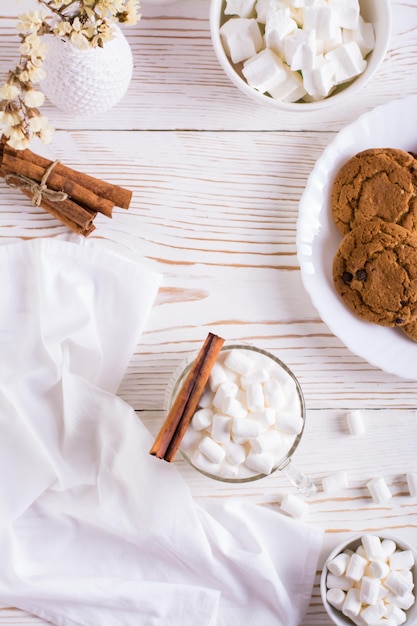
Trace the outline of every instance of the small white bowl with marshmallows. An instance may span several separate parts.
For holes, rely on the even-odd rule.
[[[339,626],[390,626],[411,625],[417,623],[417,608],[415,594],[415,585],[417,573],[417,555],[414,548],[402,540],[388,535],[368,533],[358,536],[339,546],[330,554],[323,568],[321,578],[321,595],[324,606],[333,623]]]
[[[308,478],[292,463],[291,458],[301,439],[305,422],[305,405],[300,385],[288,367],[272,354],[250,345],[224,345],[213,368],[196,410],[180,446],[180,453],[194,468],[209,477],[226,482],[246,482],[265,477],[278,469],[285,469],[291,481],[306,494],[314,493],[315,487]],[[170,395],[169,405],[171,406],[191,366],[190,362],[176,379]]]
[[[221,66],[234,84],[245,93],[257,101],[282,110],[299,111],[317,110],[342,101],[359,89],[373,76],[383,60],[389,43],[391,27],[390,0],[212,0],[210,15],[211,36],[214,49]]]

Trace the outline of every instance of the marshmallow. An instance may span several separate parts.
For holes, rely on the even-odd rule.
[[[188,454],[190,453],[192,454],[198,446],[202,438],[202,434],[194,429],[190,428],[186,430],[186,431],[181,441],[181,449]]]
[[[343,552],[334,557],[327,565],[327,569],[336,576],[341,576],[345,573],[350,557],[347,553]]]
[[[285,80],[269,90],[269,94],[275,99],[286,102],[296,102],[306,95],[306,90],[301,75],[297,72],[293,72],[288,68],[286,66],[286,76]]]
[[[386,562],[382,561],[374,561],[370,564],[369,568],[370,572],[374,578],[382,579],[386,577],[390,571],[389,566]]]
[[[210,427],[213,417],[213,411],[209,408],[201,408],[194,413],[191,423],[192,427],[196,430],[203,430]]]
[[[347,591],[353,587],[353,583],[352,579],[345,577],[347,576],[341,575],[340,576],[330,573],[328,573],[326,580],[327,588],[331,589],[332,588],[340,589],[344,591]]]
[[[284,59],[293,71],[301,70],[304,71],[313,69],[314,65],[314,61],[316,54],[316,40],[313,31],[305,31],[302,29],[298,28],[295,32],[285,38],[284,45]]]
[[[315,59],[313,68],[303,72],[304,86],[308,94],[313,98],[319,99],[322,98],[327,97],[335,86],[336,82],[335,65],[333,61],[322,55],[318,55]]]
[[[377,477],[368,482],[366,485],[375,503],[381,503],[385,502],[390,499],[392,495],[383,477]]]
[[[270,379],[265,382],[263,386],[265,402],[265,406],[278,410],[284,406],[286,399],[284,395],[281,383],[274,379]]]
[[[269,475],[273,469],[275,461],[274,456],[268,453],[262,453],[258,454],[251,450],[248,454],[246,460],[246,464],[248,468],[260,474]]]
[[[226,458],[228,462],[237,466],[244,462],[246,458],[247,454],[244,445],[238,444],[233,441],[229,441],[224,445]]]
[[[241,375],[245,376],[248,375],[254,366],[254,362],[252,358],[246,354],[245,350],[230,350],[226,352],[226,356],[224,360],[224,364],[230,369]]]
[[[393,619],[396,626],[400,626],[400,625],[405,623],[407,619],[407,616],[404,610],[403,610],[394,604],[390,604],[386,606],[386,610],[385,617],[388,619]]]
[[[204,454],[197,449],[197,450],[192,457],[192,461],[194,465],[203,471],[214,475],[218,475],[220,468],[219,463],[213,462]]]
[[[302,431],[304,422],[303,418],[299,415],[293,415],[289,414],[284,411],[278,411],[276,415],[276,425],[278,429],[284,432],[292,434],[298,434]]]
[[[355,588],[352,588],[347,591],[346,595],[345,600],[342,607],[342,613],[348,617],[352,618],[356,617],[359,613],[361,608],[360,593],[359,589]]]
[[[221,383],[217,389],[212,402],[213,406],[217,409],[222,410],[227,400],[236,396],[238,390],[238,386],[233,382],[226,381]]]
[[[266,407],[258,411],[251,412],[251,418],[259,422],[260,426],[262,430],[267,428],[275,424],[276,414],[274,409]]]
[[[210,388],[206,388],[201,396],[198,404],[199,408],[209,408],[212,404],[212,400],[214,396],[214,394],[211,390]]]
[[[247,404],[249,411],[255,411],[263,409],[265,404],[264,399],[263,387],[261,383],[251,383],[246,389],[246,394]]]
[[[389,565],[392,570],[408,570],[412,568],[414,564],[414,558],[413,553],[409,550],[395,551],[389,558]]]
[[[220,467],[219,470],[219,476],[223,478],[230,479],[234,479],[238,477],[238,468],[235,464],[227,463],[223,462]]]
[[[278,455],[282,445],[282,438],[280,434],[277,430],[271,430],[262,433],[258,436],[251,440],[251,446],[255,453],[269,452],[272,453],[277,460]]]
[[[231,424],[231,417],[220,414],[214,414],[213,416],[211,430],[211,435],[214,441],[218,443],[225,443],[230,440]]]
[[[284,42],[286,37],[297,30],[297,22],[291,17],[289,8],[284,8],[286,9],[272,10],[268,11],[266,20],[265,31],[265,42],[267,47],[277,53],[282,55],[284,51]]]
[[[346,416],[347,423],[349,431],[352,435],[358,435],[364,433],[365,429],[362,414],[359,410],[353,410],[348,412]]]
[[[348,487],[348,477],[346,472],[342,471],[327,476],[322,479],[322,486],[324,491],[328,493],[332,493],[337,492]]]
[[[350,29],[357,29],[360,12],[360,8],[358,0],[328,0],[328,4],[332,11],[334,24],[343,28]]]
[[[266,24],[267,20],[267,16],[269,12],[277,10],[284,9],[288,6],[288,0],[257,0],[256,7],[257,21],[262,24]]]
[[[414,594],[410,591],[402,595],[389,594],[387,597],[387,602],[400,608],[406,611],[415,603],[415,598]]]
[[[336,84],[341,84],[349,81],[364,72],[368,63],[363,58],[357,42],[352,41],[332,50],[325,54],[325,58],[332,61],[334,63],[335,71],[335,78]]]
[[[243,65],[242,72],[248,84],[259,92],[264,93],[268,91],[285,80],[286,74],[283,62],[272,50],[266,48],[256,55],[248,59]]]
[[[407,482],[409,492],[412,497],[415,498],[417,497],[417,472],[411,472],[406,474]]]
[[[224,11],[225,15],[236,15],[240,17],[246,18],[250,18],[255,16],[255,4],[256,0],[226,0],[226,5]]]
[[[381,584],[379,580],[368,576],[364,576],[361,581],[360,592],[360,599],[361,603],[365,604],[374,605],[378,602]]]
[[[343,43],[348,43],[351,41],[355,41],[359,46],[361,53],[364,58],[372,51],[375,45],[375,37],[373,25],[370,23],[365,22],[361,15],[359,17],[358,24],[355,29],[342,29],[342,33]]]
[[[361,542],[363,546],[366,556],[369,561],[382,560],[384,559],[385,555],[380,538],[378,536],[374,535],[367,534],[362,536]]]
[[[346,571],[346,576],[354,581],[359,581],[364,575],[365,569],[367,565],[367,560],[358,554],[354,552],[351,556],[348,563]]]
[[[301,497],[291,493],[287,493],[284,497],[281,503],[281,510],[290,515],[294,517],[299,518],[304,517],[307,512],[309,507],[308,503],[304,501]]]
[[[401,596],[411,592],[412,588],[412,581],[408,580],[401,572],[396,570],[392,570],[388,575],[384,581],[384,585],[391,591],[396,595]]]
[[[391,539],[384,538],[381,542],[381,546],[385,557],[388,557],[396,551],[397,547],[395,542]]]
[[[227,375],[221,363],[216,361],[211,371],[209,378],[209,386],[211,391],[215,392],[221,384],[228,381]],[[201,404],[201,399],[200,402]]]
[[[346,595],[343,590],[337,588],[333,588],[327,590],[326,597],[328,602],[337,609],[341,611]]]
[[[326,4],[315,4],[304,9],[303,20],[303,28],[306,30],[313,30],[317,39],[332,39],[336,33],[336,26],[334,25],[333,12],[330,6]]]
[[[381,601],[376,603],[365,608],[361,611],[360,615],[366,625],[370,625],[369,626],[377,624],[380,619],[386,614],[386,609],[385,604]]]
[[[198,447],[201,452],[213,463],[218,464],[222,462],[225,456],[225,449],[221,446],[210,437],[207,436],[203,438]]]
[[[247,418],[234,418],[232,422],[232,434],[235,436],[249,439],[258,437],[260,433],[260,426],[258,422],[254,420]]]
[[[257,21],[252,18],[238,18],[228,19],[220,28],[220,34],[223,46],[228,57],[230,57],[233,63],[239,63],[253,56],[263,48],[263,39]],[[230,354],[234,351],[230,351]]]
[[[240,376],[240,384],[242,388],[246,390],[249,385],[257,383],[263,383],[269,378],[268,370],[261,366],[253,370],[245,376]]]
[[[242,403],[237,399],[233,397],[226,397],[223,406],[223,412],[229,416],[235,418],[242,419],[246,417],[248,412]]]

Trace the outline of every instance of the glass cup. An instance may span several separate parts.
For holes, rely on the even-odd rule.
[[[204,475],[216,480],[228,483],[243,483],[258,480],[267,476],[278,470],[284,472],[292,484],[302,493],[307,496],[314,494],[318,489],[309,477],[294,464],[292,457],[300,442],[304,430],[306,413],[303,394],[299,382],[289,368],[277,357],[266,351],[251,345],[237,344],[223,346],[219,358],[226,357],[223,353],[233,350],[245,351],[252,359],[261,360],[285,378],[292,383],[294,397],[292,399],[302,419],[302,428],[293,438],[290,442],[288,448],[274,464],[270,473],[258,473],[248,470],[245,476],[229,477],[220,475],[197,465],[191,457],[189,451],[180,446],[180,452],[182,456],[191,466]],[[180,374],[175,376],[168,398],[168,411],[172,405],[193,363],[193,359],[189,359],[187,365],[181,367]]]

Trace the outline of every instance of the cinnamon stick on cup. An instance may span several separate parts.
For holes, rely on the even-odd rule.
[[[192,365],[156,438],[149,452],[158,458],[171,462],[174,458],[187,429],[196,410],[205,386],[225,340],[215,334],[209,333],[202,347]]]

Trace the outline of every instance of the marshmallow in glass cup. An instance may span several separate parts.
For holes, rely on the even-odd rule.
[[[225,345],[214,365],[196,410],[180,446],[180,451],[185,460],[201,473],[214,479],[226,482],[247,482],[265,477],[279,469],[285,471],[291,481],[304,495],[310,495],[316,491],[316,487],[307,476],[294,465],[291,458],[301,439],[305,422],[305,404],[301,388],[296,378],[286,365],[272,354],[250,345]],[[170,397],[171,407],[191,365],[187,364],[175,382]]]

